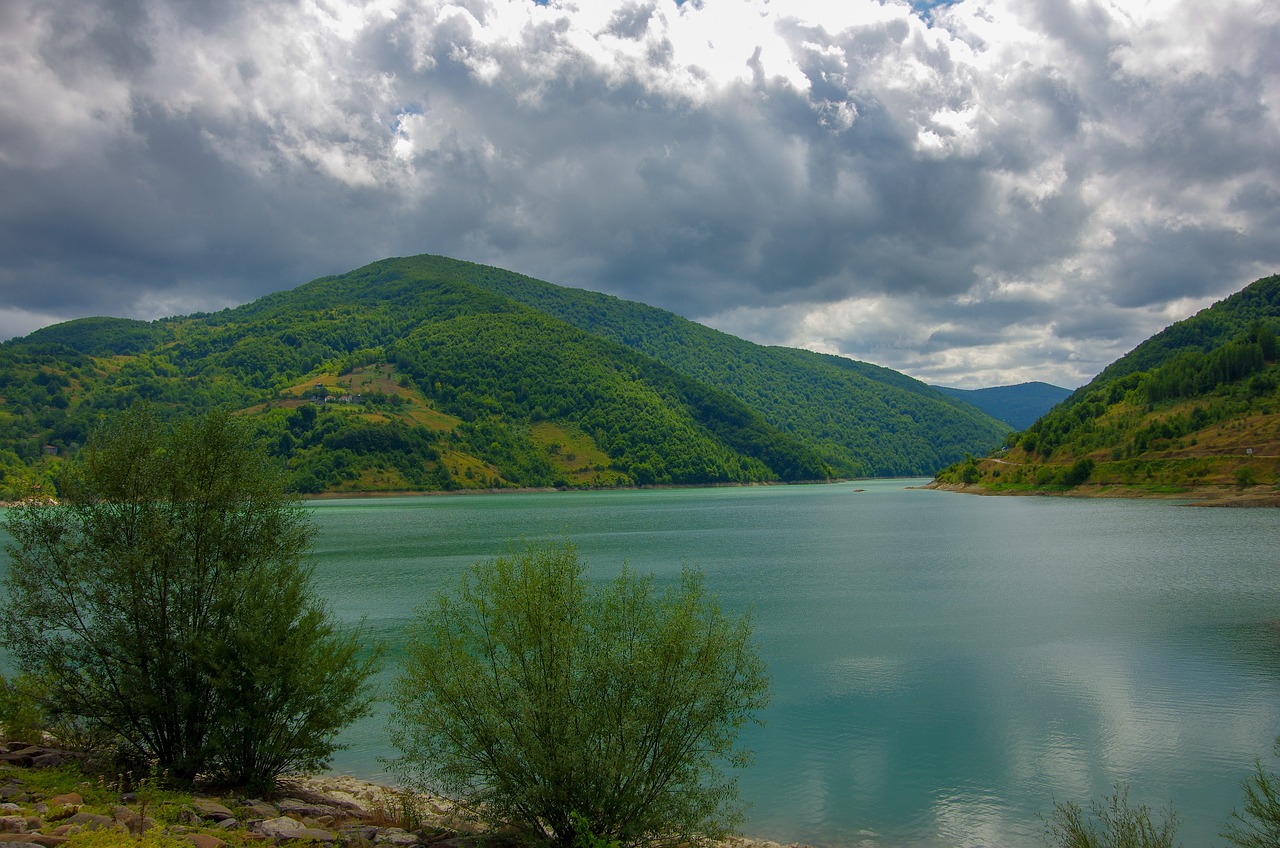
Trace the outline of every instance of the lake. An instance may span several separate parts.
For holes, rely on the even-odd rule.
[[[956,846],[1042,846],[1043,821],[1056,800],[1089,801],[1130,783],[1132,802],[1177,806],[1185,820],[1179,835],[1186,846],[1214,844],[1257,757],[1275,768],[1270,748],[1280,729],[1280,515],[1271,510],[1193,508],[1162,501],[976,497],[908,488],[926,481],[876,481],[833,485],[318,501],[318,578],[344,620],[365,617],[375,633],[394,641],[415,608],[470,563],[502,553],[514,539],[569,538],[600,580],[614,575],[623,563],[673,579],[685,561],[700,567],[727,609],[753,611],[758,641],[773,677],[773,704],[747,736],[757,761],[739,777],[742,793],[752,804],[745,831],[755,836],[820,845]],[[377,778],[387,749],[380,716],[350,731],[334,769]]]
[[[1280,515],[1273,510],[1192,508],[1164,501],[976,497],[908,488],[927,481],[874,481],[828,485],[315,501],[317,578],[339,618],[366,621],[373,633],[395,645],[413,611],[474,561],[498,555],[523,539],[570,539],[598,579],[612,577],[623,564],[673,580],[686,562],[699,567],[728,610],[752,610],[757,640],[771,671],[773,699],[762,726],[746,733],[756,764],[738,774],[743,797],[752,804],[744,830],[753,836],[824,846],[1038,846],[1055,799],[1087,802],[1129,783],[1133,802],[1176,805],[1185,819],[1179,837],[1189,847],[1223,843],[1216,835],[1243,797],[1238,786],[1257,758],[1277,769],[1270,747],[1280,730]],[[347,731],[333,770],[383,780],[381,758],[389,755],[381,713]]]

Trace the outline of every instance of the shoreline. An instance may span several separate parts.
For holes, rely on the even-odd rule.
[[[442,490],[373,490],[313,493],[301,495],[303,501],[346,499],[415,497],[475,496],[499,494],[560,494],[643,491],[658,490],[687,490],[725,488],[743,488],[821,485],[832,485],[873,480],[903,480],[922,479],[928,475],[876,478],[839,478],[827,480],[738,482],[689,483],[685,484],[651,484],[636,486],[567,487],[522,487]]]
[[[422,793],[348,775],[326,773],[282,776],[276,795],[292,792],[317,798],[328,797],[340,803],[355,801],[370,810],[380,805],[385,808],[389,801],[408,797],[424,805],[427,815],[423,817],[434,819],[430,824],[455,830],[463,836],[501,837],[469,822],[464,816],[456,811],[460,805],[448,799],[428,793]],[[716,848],[813,848],[802,843],[794,842],[786,843],[739,834],[732,834],[722,839],[705,843]]]
[[[1074,488],[1058,490],[992,490],[976,484],[939,483],[935,481],[918,488],[956,493],[992,497],[1057,497],[1091,499],[1168,500],[1187,501],[1186,506],[1209,508],[1280,508],[1280,493],[1269,487],[1255,487],[1246,490],[1196,487],[1177,492],[1159,491],[1137,487],[1101,484],[1083,484]]]

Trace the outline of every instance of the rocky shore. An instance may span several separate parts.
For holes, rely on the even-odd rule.
[[[491,848],[513,844],[508,836],[484,831],[466,818],[451,801],[430,795],[410,793],[351,777],[326,775],[294,776],[282,779],[271,798],[250,798],[233,795],[194,794],[180,802],[151,800],[145,791],[119,792],[101,782],[80,784],[76,790],[51,793],[38,788],[46,782],[27,777],[27,772],[74,764],[83,758],[77,753],[40,745],[13,742],[0,746],[0,848],[58,848],[83,831],[115,830],[124,835],[160,834],[184,840],[196,848],[236,848],[252,842],[343,848],[416,848]],[[717,848],[785,848],[780,843],[732,837]]]

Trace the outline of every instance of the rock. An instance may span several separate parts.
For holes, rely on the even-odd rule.
[[[275,818],[280,815],[279,810],[273,805],[265,801],[256,799],[247,801],[244,805],[249,819],[257,819],[262,820]]]
[[[63,765],[66,761],[66,757],[62,752],[50,751],[33,757],[30,767],[37,769],[57,767]]]
[[[33,834],[29,834],[20,835],[12,835],[18,838],[13,841],[20,841],[25,838],[27,840],[43,848],[57,848],[68,841],[68,837],[55,835]]]
[[[118,806],[113,810],[115,822],[134,834],[139,835],[143,834],[157,826],[157,821],[148,817],[143,817],[136,811],[124,806]]]
[[[83,798],[79,793],[71,792],[52,797],[48,801],[49,807],[78,807],[84,804]]]
[[[215,826],[220,829],[227,830],[235,829],[241,827],[241,823],[235,818],[229,818],[216,822]]]
[[[64,826],[77,826],[84,830],[94,830],[115,827],[115,820],[107,816],[84,812],[78,812],[64,821]]]
[[[193,809],[204,819],[208,819],[219,822],[235,818],[235,814],[227,807],[213,799],[195,798],[192,802]]]
[[[487,843],[492,844],[491,838],[483,834],[474,834],[470,835],[459,835],[446,839],[432,843],[433,848],[483,848]]]
[[[370,814],[369,807],[358,798],[350,793],[340,790],[335,790],[324,793],[333,805],[341,808],[347,815],[366,819]]]
[[[278,839],[285,838],[306,829],[305,825],[295,819],[282,816],[274,818],[266,819],[252,826],[253,830],[266,836]]]
[[[377,828],[371,825],[361,824],[351,824],[342,828],[340,835],[344,844],[372,844],[375,839]]]
[[[27,820],[25,816],[19,815],[7,815],[5,816],[0,816],[0,832],[7,833],[25,833],[27,829]]]
[[[20,798],[25,798],[27,795],[27,789],[20,783],[16,782],[12,782],[0,788],[0,799],[7,801]]]
[[[228,843],[212,835],[200,833],[192,833],[185,837],[197,848],[222,848]]]
[[[371,841],[378,845],[407,846],[417,845],[420,841],[417,836],[401,828],[380,827],[375,829],[375,833]]]
[[[293,798],[287,798],[277,801],[276,805],[281,815],[291,815],[306,818],[317,818],[321,816],[337,816],[342,813],[334,806],[308,802]]]
[[[320,843],[326,843],[333,844],[336,840],[336,834],[331,831],[317,828],[304,828],[304,829],[286,837],[286,839],[299,840],[305,840]]]

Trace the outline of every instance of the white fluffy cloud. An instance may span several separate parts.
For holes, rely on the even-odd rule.
[[[1280,10],[1266,0],[963,0],[953,3],[792,0],[404,0],[201,3],[194,0],[31,0],[0,8],[0,327],[10,333],[86,313],[151,316],[236,303],[388,255],[439,252],[656,304],[751,338],[853,355],[939,383],[976,386],[1040,379],[1074,387],[1151,333],[1280,266]]]

